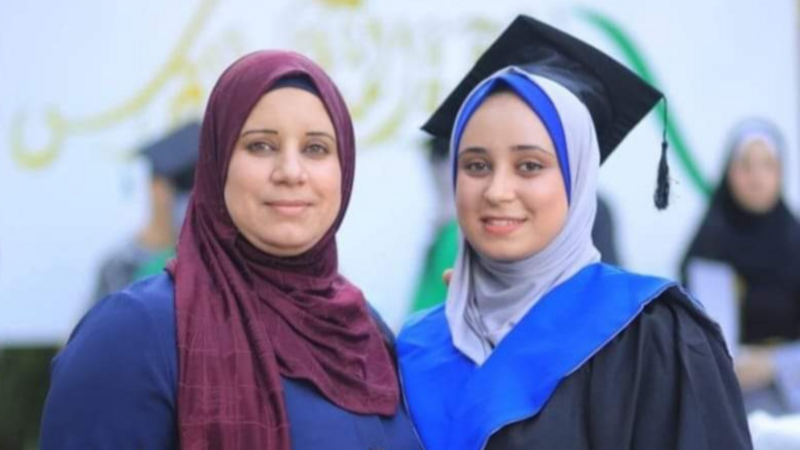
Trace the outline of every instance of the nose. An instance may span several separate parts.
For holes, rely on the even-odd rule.
[[[301,152],[298,146],[293,145],[283,147],[277,156],[275,164],[271,174],[271,181],[277,184],[292,185],[297,185],[305,183],[308,179],[308,175],[303,161]]]
[[[512,181],[508,175],[500,171],[495,171],[491,176],[489,184],[484,192],[484,197],[486,201],[493,205],[500,204],[512,201],[514,199],[515,195]]]

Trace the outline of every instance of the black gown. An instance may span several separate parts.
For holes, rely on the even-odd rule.
[[[702,316],[679,289],[673,287],[655,300],[617,337],[573,374],[564,379],[541,412],[533,418],[512,424],[500,430],[490,438],[486,450],[518,450],[547,449],[570,450],[705,450],[718,449],[735,450],[752,448],[740,390],[732,369],[731,360],[717,326]]]
[[[542,298],[492,352],[484,364],[476,365],[454,346],[443,307],[439,307],[411,319],[397,338],[402,378],[409,409],[426,450],[525,450],[546,449],[569,450],[736,450],[753,449],[741,393],[721,330],[674,282],[628,273],[604,264],[589,266]]]

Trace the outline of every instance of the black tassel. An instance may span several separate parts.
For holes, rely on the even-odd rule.
[[[661,149],[661,153],[658,170],[656,190],[654,196],[655,207],[659,210],[663,210],[667,208],[669,204],[669,193],[670,189],[669,178],[669,168],[667,158],[668,141],[667,140],[667,102],[664,96],[664,122]]]

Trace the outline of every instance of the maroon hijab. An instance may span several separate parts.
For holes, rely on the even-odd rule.
[[[168,268],[175,281],[179,370],[178,416],[181,449],[243,449],[290,450],[288,423],[280,376],[308,381],[337,406],[355,413],[393,415],[400,397],[394,366],[379,329],[373,321],[362,293],[338,273],[335,234],[345,214],[354,179],[355,147],[351,118],[335,85],[317,65],[299,54],[264,50],[241,58],[224,72],[211,94],[203,123],[194,190],[177,247],[177,258]],[[253,247],[238,233],[226,208],[223,195],[228,165],[242,127],[254,105],[280,78],[306,76],[316,89],[334,125],[342,174],[342,207],[332,227],[312,250],[292,258],[270,256]]]

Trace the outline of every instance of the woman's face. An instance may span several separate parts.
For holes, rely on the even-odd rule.
[[[504,261],[520,260],[539,252],[553,240],[564,226],[568,210],[566,191],[552,140],[538,116],[517,96],[509,92],[501,92],[488,97],[469,120],[459,144],[456,202],[459,223],[467,239],[476,251],[489,258]]]
[[[774,208],[780,197],[781,175],[780,163],[774,151],[763,140],[754,140],[745,147],[739,156],[733,159],[728,173],[729,187],[734,198],[745,210],[754,213],[765,213]]]
[[[321,100],[309,92],[295,88],[281,88],[269,92],[260,99],[246,120],[232,154],[224,191],[225,203],[232,219],[241,234],[253,245],[268,254],[279,256],[295,256],[309,250],[321,239],[334,223],[342,204],[340,164],[334,127]]]

